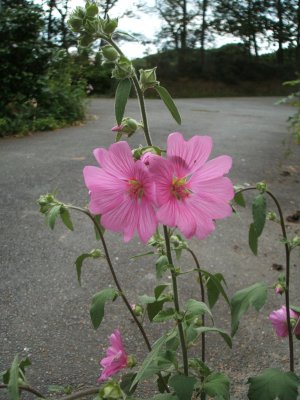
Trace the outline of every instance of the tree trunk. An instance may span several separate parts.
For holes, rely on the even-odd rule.
[[[205,43],[207,26],[206,19],[206,15],[208,4],[208,0],[203,0],[202,7],[202,23],[200,37],[200,49],[201,67],[203,68],[205,64]]]
[[[277,0],[276,6],[277,10],[278,24],[278,33],[277,31],[278,37],[278,45],[277,56],[277,60],[279,64],[283,64],[284,60],[283,47],[283,12],[281,0]]]

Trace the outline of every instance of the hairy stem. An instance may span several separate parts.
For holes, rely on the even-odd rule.
[[[289,352],[290,371],[294,373],[294,356],[293,335],[293,331],[290,319],[290,300],[289,296],[290,290],[290,247],[288,243],[288,239],[286,231],[282,209],[277,199],[273,193],[266,189],[266,193],[271,197],[275,204],[277,208],[279,215],[281,228],[283,237],[285,241],[285,248],[286,268],[285,281],[286,279],[285,286],[286,284],[285,291],[285,295],[286,315],[288,332]],[[256,190],[258,189],[255,187],[250,187],[239,190],[237,193],[241,193],[245,191]]]
[[[169,237],[168,228],[164,225],[163,227],[166,246],[166,250],[171,272],[173,289],[174,299],[174,304],[176,312],[180,314],[179,298],[178,294],[177,279],[175,269],[173,264]],[[183,328],[181,320],[178,320],[178,329],[180,341],[182,352],[184,372],[185,375],[188,376],[188,363],[187,350],[184,335]]]
[[[103,234],[94,216],[87,210],[76,206],[68,205],[68,208],[83,212],[85,214],[91,219],[99,235],[104,251],[109,268],[116,286],[122,299],[131,315],[133,319],[137,325],[142,335],[148,350],[151,351],[152,349],[150,342],[146,333],[143,326],[138,318],[135,314],[123,290],[115,272],[109,253]],[[170,391],[163,378],[161,374],[158,374],[159,378],[161,381],[166,391],[170,393]]]

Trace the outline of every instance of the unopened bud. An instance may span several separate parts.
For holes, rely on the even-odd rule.
[[[268,212],[266,218],[271,221],[277,221],[277,214],[274,212]]]
[[[88,47],[93,41],[93,36],[89,34],[86,33],[82,35],[79,41],[80,46],[84,47]]]
[[[131,307],[133,311],[136,316],[140,316],[143,315],[144,310],[142,306],[139,304],[132,304]]]
[[[103,32],[109,35],[110,35],[114,32],[118,25],[118,19],[112,19],[108,18],[102,21],[102,26]]]
[[[115,66],[115,67],[112,72],[112,77],[120,80],[128,78],[132,76],[133,72],[132,64],[130,60],[123,56],[121,56]]]
[[[275,289],[275,293],[278,294],[282,295],[285,291],[285,289],[279,282],[277,285],[276,283]]]
[[[102,53],[106,60],[111,61],[116,61],[119,57],[119,55],[117,51],[110,45],[106,45],[101,48]]]
[[[122,393],[122,391],[119,385],[116,381],[111,380],[102,387],[99,393],[100,397],[100,399],[111,400],[118,400],[123,398]]]
[[[127,367],[129,368],[133,368],[136,364],[136,360],[134,356],[130,355],[129,355],[127,359]]]
[[[146,70],[141,69],[139,70],[140,76],[140,85],[143,91],[149,88],[155,87],[155,86],[159,85],[159,83],[156,78],[156,66],[155,68]]]
[[[112,128],[112,131],[115,132],[120,132],[125,134],[129,137],[133,135],[138,129],[140,126],[140,124],[135,120],[131,118],[127,117],[123,118],[121,125],[117,125]]]
[[[267,184],[264,182],[260,182],[256,184],[256,186],[257,190],[258,190],[263,193],[267,190]]]
[[[74,32],[80,32],[83,25],[83,21],[82,18],[75,16],[71,17],[70,18],[68,21],[69,26],[71,27]]]
[[[86,15],[89,17],[93,17],[97,15],[98,13],[98,8],[96,4],[95,3],[91,3],[87,2],[85,6],[86,11]]]

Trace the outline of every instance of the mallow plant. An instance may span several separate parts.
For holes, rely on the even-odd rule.
[[[112,65],[112,77],[118,81],[115,99],[115,141],[107,148],[100,147],[93,150],[95,163],[84,168],[83,173],[89,204],[87,208],[64,203],[50,193],[40,196],[38,203],[51,230],[55,227],[55,222],[59,217],[68,229],[73,230],[71,212],[83,213],[94,228],[101,247],[79,255],[75,262],[79,284],[84,263],[87,258],[105,258],[115,286],[101,289],[91,299],[90,315],[93,327],[98,330],[104,317],[105,305],[119,297],[125,302],[129,318],[134,320],[147,350],[145,359],[139,359],[133,354],[128,354],[117,325],[109,337],[107,350],[100,360],[99,378],[94,387],[69,393],[68,400],[90,396],[96,399],[139,399],[135,391],[146,380],[153,379],[153,393],[148,396],[149,400],[185,400],[214,398],[226,400],[230,398],[230,381],[226,374],[206,362],[206,336],[214,333],[221,336],[225,345],[231,347],[233,338],[238,329],[240,320],[251,305],[259,312],[266,301],[269,289],[265,283],[259,282],[236,292],[230,300],[227,294],[225,279],[221,273],[214,273],[202,268],[188,239],[204,240],[215,230],[219,219],[227,218],[246,204],[244,194],[250,191],[256,192],[252,205],[253,220],[249,228],[249,246],[257,255],[258,240],[268,219],[281,227],[282,243],[286,256],[285,275],[280,275],[274,285],[273,294],[283,297],[282,307],[268,315],[278,337],[286,338],[289,357],[289,371],[268,367],[257,376],[249,377],[248,398],[252,400],[297,400],[300,379],[295,370],[294,341],[300,338],[300,307],[290,301],[290,257],[293,250],[300,246],[300,237],[287,237],[282,210],[276,197],[263,182],[247,187],[235,186],[227,176],[230,171],[232,160],[228,154],[210,158],[213,144],[209,136],[194,135],[188,140],[179,132],[169,133],[164,150],[152,142],[145,104],[145,92],[155,90],[177,123],[181,124],[181,117],[168,91],[157,82],[156,69],[136,71],[132,63],[123,53],[116,42],[117,37],[127,38],[127,34],[118,30],[118,20],[98,17],[98,7],[93,3],[87,2],[84,8],[77,8],[70,17],[69,25],[78,36],[80,46],[89,46],[100,39],[103,61]],[[136,235],[150,250],[139,256],[156,255],[155,270],[158,281],[153,294],[140,295],[139,303],[133,304],[116,273],[105,235],[105,230],[115,232],[120,241],[128,242]],[[47,397],[31,386],[26,379],[25,371],[30,359],[19,360],[17,355],[8,369],[2,373],[1,389],[5,390],[10,399],[18,400],[25,391],[41,398]],[[217,325],[212,310],[221,297],[231,310],[231,332],[227,332]],[[199,295],[182,303],[178,283],[183,273],[199,283]],[[126,104],[133,87],[142,113],[140,122],[125,114]],[[145,317],[153,324],[161,324],[162,336],[152,343],[144,325]],[[187,272],[179,265],[182,252],[188,252],[195,266]],[[144,135],[145,144],[132,149],[126,140],[134,134]],[[161,283],[167,273],[171,276],[171,283]],[[266,212],[274,204],[276,211]]]

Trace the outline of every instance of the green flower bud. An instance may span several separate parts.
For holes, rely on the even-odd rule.
[[[143,315],[144,310],[142,306],[139,304],[132,304],[131,306],[133,311],[136,316],[140,316]]]
[[[258,190],[263,193],[267,190],[267,184],[264,182],[260,182],[256,184],[256,186],[257,190]]]
[[[74,32],[80,32],[83,26],[83,22],[82,18],[76,16],[72,16],[68,21],[69,26],[71,27]]]
[[[113,46],[109,45],[106,45],[101,48],[102,53],[106,60],[111,61],[115,61],[120,57],[118,52],[117,51]]]
[[[100,397],[100,399],[111,400],[118,400],[123,399],[123,394],[121,389],[119,385],[116,381],[112,380],[111,380],[102,387],[99,393]]]
[[[140,85],[143,91],[149,88],[155,87],[155,86],[159,85],[159,83],[156,78],[156,66],[155,68],[147,70],[140,69],[139,71],[140,75]]]
[[[80,46],[84,47],[88,47],[93,41],[94,39],[92,35],[85,33],[80,37],[80,38],[79,42]]]
[[[129,355],[127,359],[127,367],[129,368],[133,368],[136,364],[136,360],[134,356],[130,355]]]
[[[117,18],[113,19],[111,19],[108,17],[107,19],[102,21],[102,28],[104,33],[110,35],[114,32],[118,25],[118,20]]]
[[[121,56],[116,64],[116,65],[112,72],[112,77],[120,80],[123,79],[125,79],[132,76],[133,72],[132,64],[130,60],[123,56]]]
[[[277,221],[277,214],[274,212],[268,212],[266,218],[271,221]]]
[[[95,3],[91,3],[87,2],[85,6],[86,11],[86,15],[89,17],[93,17],[97,15],[98,13],[98,8],[96,4]]]

